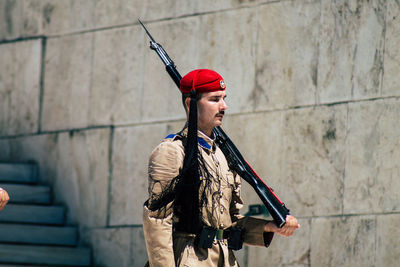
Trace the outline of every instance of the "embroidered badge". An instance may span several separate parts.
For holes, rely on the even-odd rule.
[[[220,87],[223,89],[225,89],[226,85],[225,86],[224,80],[220,80]]]

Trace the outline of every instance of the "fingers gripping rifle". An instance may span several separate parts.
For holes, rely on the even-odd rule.
[[[218,146],[226,157],[229,167],[233,170],[252,186],[273,218],[278,227],[283,227],[286,222],[286,216],[289,215],[289,209],[286,208],[285,204],[281,202],[270,187],[268,187],[244,159],[237,148],[226,134],[221,127],[215,127],[213,130],[216,142]],[[147,30],[140,20],[139,22],[145,30],[150,39],[150,48],[156,52],[165,65],[166,70],[179,89],[181,76],[177,70],[175,65],[161,45],[156,42]]]

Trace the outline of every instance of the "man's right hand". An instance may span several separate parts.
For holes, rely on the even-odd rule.
[[[10,199],[8,194],[4,189],[0,188],[0,211],[5,207],[9,200]]]

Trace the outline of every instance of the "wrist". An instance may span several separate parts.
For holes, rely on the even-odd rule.
[[[275,232],[273,231],[274,227],[274,223],[271,221],[267,222],[264,226],[264,232]]]

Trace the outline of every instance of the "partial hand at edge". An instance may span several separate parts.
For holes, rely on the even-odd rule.
[[[0,212],[5,207],[9,200],[10,199],[8,194],[7,191],[1,188],[0,189]]]

